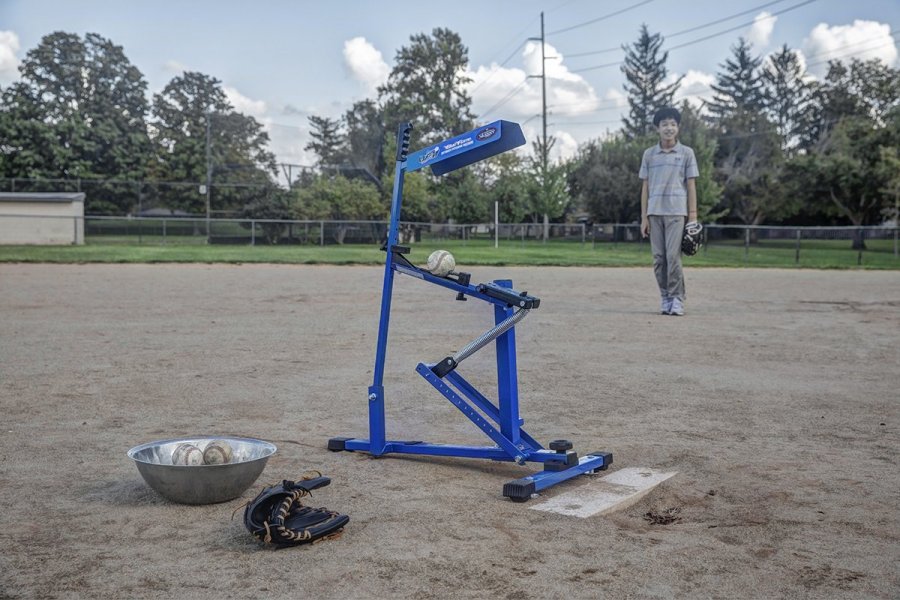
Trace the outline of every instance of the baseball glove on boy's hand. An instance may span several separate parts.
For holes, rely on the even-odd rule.
[[[701,233],[703,228],[702,225],[697,222],[690,222],[686,224],[684,231],[681,245],[683,254],[691,256],[695,255],[699,249],[701,244]]]
[[[312,542],[333,534],[342,529],[349,520],[349,516],[337,513],[324,508],[314,508],[303,505],[300,499],[309,495],[312,490],[328,485],[331,480],[327,477],[320,476],[295,482],[286,480],[280,484],[264,488],[245,508],[244,517],[244,524],[253,535],[264,542],[279,545],[295,545]]]

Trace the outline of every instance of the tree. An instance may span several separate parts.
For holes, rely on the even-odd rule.
[[[638,176],[643,151],[654,143],[655,139],[649,136],[630,138],[622,131],[601,142],[597,140],[590,142],[581,148],[569,177],[569,186],[573,195],[585,208],[595,222],[620,223],[630,223],[640,219],[640,205],[641,181]]]
[[[785,44],[780,51],[768,57],[760,71],[766,100],[765,111],[775,125],[781,140],[782,151],[791,155],[800,145],[802,137],[809,126],[813,87],[811,83],[804,79],[805,73],[796,51],[792,50]]]
[[[364,169],[369,173],[376,177],[384,171],[385,163],[384,145],[385,135],[384,114],[382,109],[372,100],[364,100],[355,103],[343,116],[343,121],[346,137],[346,145],[349,161],[354,167]]]
[[[629,117],[623,118],[626,135],[632,138],[643,136],[653,131],[652,118],[657,109],[672,105],[674,95],[680,85],[683,77],[668,85],[663,84],[668,75],[666,64],[668,52],[659,53],[664,39],[659,33],[650,35],[646,23],[641,28],[638,40],[631,46],[623,45],[625,60],[620,69],[625,74],[627,81],[623,86],[628,95]]]
[[[896,202],[896,173],[893,160],[896,156],[897,141],[900,137],[900,108],[896,108],[885,117],[885,125],[880,125],[865,117],[853,116],[840,119],[812,152],[797,157],[788,164],[788,174],[794,185],[793,191],[809,204],[819,207],[825,214],[848,221],[858,227],[879,223]],[[853,249],[862,249],[865,242],[859,234],[854,240]]]
[[[712,86],[716,96],[707,104],[713,125],[718,134],[715,158],[717,178],[724,188],[724,206],[734,218],[747,225],[758,225],[768,218],[781,218],[790,216],[798,208],[792,197],[782,193],[779,187],[779,177],[782,161],[780,138],[775,126],[766,116],[766,97],[760,72],[761,58],[752,56],[749,45],[742,37],[732,49],[734,55],[722,65],[723,70],[717,74],[717,83]]]
[[[704,122],[700,115],[688,102],[684,100],[680,110],[682,119],[680,126],[679,140],[694,151],[699,173],[696,183],[698,219],[701,222],[714,222],[726,214],[727,210],[717,209],[722,197],[722,187],[716,180],[715,157],[718,146],[715,131]]]
[[[341,131],[341,123],[337,120],[313,115],[308,118],[310,126],[310,135],[312,140],[305,145],[304,150],[311,150],[317,157],[317,165],[330,167],[344,164],[347,154],[344,137]]]
[[[546,148],[540,138],[533,143],[533,154],[529,160],[528,181],[529,194],[531,198],[531,210],[533,214],[532,220],[537,223],[542,217],[543,227],[543,239],[545,243],[549,238],[549,222],[551,218],[557,218],[565,214],[571,201],[567,188],[567,166],[563,163],[549,164],[542,158],[548,156],[556,139],[552,137],[547,139]]]
[[[256,199],[245,205],[239,213],[240,219],[259,219],[267,221],[256,224],[262,229],[264,237],[269,244],[273,245],[277,244],[287,226],[282,223],[269,221],[275,221],[288,220],[292,218],[291,205],[291,195],[289,191],[277,188],[271,188],[265,196]],[[241,222],[242,227],[248,228],[253,225]]]
[[[199,72],[186,72],[169,82],[162,92],[154,95],[151,127],[159,158],[155,168],[157,178],[165,181],[190,183],[190,186],[177,186],[167,192],[165,200],[170,207],[197,213],[203,212],[207,198],[194,187],[207,181],[207,167],[211,169],[211,202],[218,210],[237,209],[266,195],[276,173],[275,157],[268,149],[269,136],[254,118],[236,112],[226,98],[219,80]]]
[[[710,86],[716,95],[705,105],[715,121],[740,113],[755,113],[764,109],[766,101],[760,69],[762,58],[751,56],[751,45],[743,38],[739,38],[738,44],[732,48],[733,57],[729,58],[721,65],[722,69],[717,75],[717,83]]]
[[[525,161],[517,152],[506,152],[472,165],[476,175],[486,186],[486,195],[485,200],[489,209],[497,202],[500,221],[508,223],[517,223],[522,222],[529,211],[528,183],[525,173]]]
[[[55,32],[44,37],[36,48],[29,51],[20,67],[21,79],[3,91],[0,137],[5,140],[0,155],[0,173],[6,176],[33,178],[109,179],[142,179],[150,157],[150,146],[145,123],[147,110],[146,83],[140,71],[130,63],[121,47],[94,33],[88,33],[83,39],[75,34]],[[123,213],[130,209],[135,197],[107,185],[92,185],[86,199],[86,211],[90,213]]]
[[[817,87],[813,95],[815,113],[810,126],[807,141],[807,147],[813,146],[820,140],[827,137],[829,129],[845,117],[861,117],[882,126],[886,121],[886,116],[900,104],[900,70],[891,68],[877,59],[866,61],[854,59],[848,64],[837,61],[829,62],[829,69],[824,81]]]
[[[461,41],[459,35],[447,29],[435,28],[431,35],[421,34],[410,36],[411,45],[403,47],[398,51],[393,68],[386,83],[379,88],[379,96],[384,107],[385,130],[392,135],[400,123],[407,121],[413,123],[413,147],[427,145],[464,133],[472,128],[471,99],[464,86],[472,80],[465,75],[468,62],[468,49]]]
[[[386,212],[384,204],[376,187],[357,179],[349,179],[340,175],[320,175],[314,179],[311,185],[295,190],[295,199],[292,205],[292,212],[297,219],[323,219],[340,221],[355,220],[379,220],[385,218]],[[333,235],[334,239],[338,244],[342,244],[348,231],[347,224],[339,224]]]

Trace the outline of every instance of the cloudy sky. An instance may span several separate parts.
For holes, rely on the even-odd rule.
[[[469,73],[473,110],[483,123],[501,118],[522,123],[529,139],[541,135],[541,43],[541,12],[544,16],[548,118],[548,133],[558,138],[556,152],[570,156],[579,144],[620,127],[622,114],[626,115],[621,45],[635,42],[642,23],[665,36],[670,77],[685,76],[677,97],[696,101],[709,95],[709,87],[740,35],[751,41],[756,53],[765,56],[785,44],[800,51],[811,74],[822,77],[830,58],[874,58],[900,68],[900,1],[896,0],[589,0],[456,0],[451,3],[408,3],[347,0],[343,2],[202,0],[0,0],[0,85],[7,85],[18,77],[17,65],[42,37],[54,31],[99,34],[122,46],[129,59],[144,73],[151,93],[160,91],[170,79],[185,70],[200,71],[220,79],[234,107],[266,124],[279,162],[310,165],[312,158],[303,148],[308,140],[308,115],[339,117],[354,101],[375,97],[375,88],[386,80],[397,52],[413,35],[444,26],[458,33],[469,50]]]

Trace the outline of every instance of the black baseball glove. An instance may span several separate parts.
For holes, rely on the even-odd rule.
[[[244,514],[244,524],[251,534],[264,542],[282,546],[310,543],[334,534],[341,530],[349,520],[349,516],[337,513],[324,508],[313,508],[302,504],[301,498],[309,496],[312,490],[330,485],[330,478],[322,476],[318,476],[294,482],[287,480],[277,485],[266,487],[246,506]]]
[[[683,254],[690,256],[695,255],[699,249],[701,244],[701,233],[703,229],[702,225],[697,222],[690,222],[685,225],[681,246]]]

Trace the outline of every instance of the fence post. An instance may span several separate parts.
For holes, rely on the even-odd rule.
[[[900,230],[900,227],[895,227],[894,230],[894,254],[895,258],[898,257],[898,230]]]
[[[801,235],[801,230],[798,228],[796,232],[796,237],[795,260],[795,264],[799,264],[800,249]]]
[[[15,191],[15,185],[16,179],[14,176],[11,180],[11,192],[14,193]]]
[[[74,215],[73,219],[74,231],[74,242],[73,246],[78,244],[78,217]]]
[[[749,257],[750,235],[750,229],[746,227],[745,232],[745,262],[749,262]]]
[[[324,247],[324,221],[320,221],[320,246]]]
[[[251,219],[251,246],[255,246],[255,221]]]
[[[163,236],[162,245],[166,245],[167,241],[166,236],[166,219],[162,219],[162,238]]]
[[[860,266],[862,265],[863,253],[863,249],[865,246],[865,230],[861,229],[859,231],[859,248],[858,252],[857,265]]]

